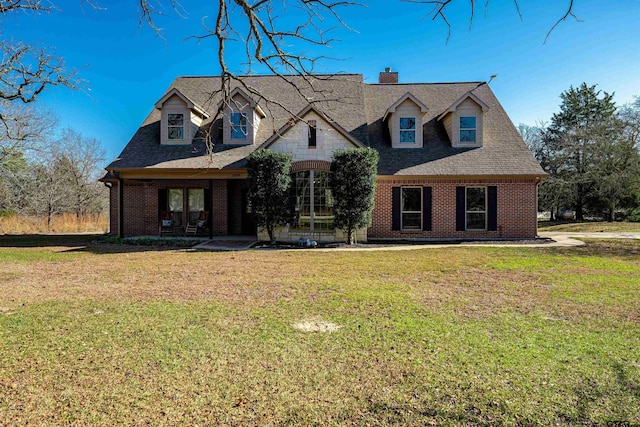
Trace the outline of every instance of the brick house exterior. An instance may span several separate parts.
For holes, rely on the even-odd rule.
[[[110,187],[111,233],[123,236],[160,234],[170,221],[174,232],[180,233],[188,223],[198,222],[198,233],[209,236],[255,234],[246,197],[246,156],[260,147],[292,154],[292,220],[277,232],[278,239],[294,241],[303,236],[328,241],[344,238],[342,232],[332,228],[332,203],[326,180],[333,151],[347,147],[371,147],[380,153],[372,226],[357,233],[358,240],[372,239],[509,239],[534,238],[537,233],[537,186],[546,175],[534,159],[488,85],[483,82],[398,84],[398,73],[388,69],[381,73],[379,84],[365,84],[361,75],[303,77],[248,76],[232,91],[230,105],[223,105],[215,92],[221,86],[219,77],[182,77],[175,80],[119,156],[108,167],[103,181]],[[208,154],[204,134],[213,140],[213,152]]]

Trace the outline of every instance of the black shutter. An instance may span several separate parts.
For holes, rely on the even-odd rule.
[[[423,187],[423,213],[422,211],[423,217],[423,231],[432,231],[432,187]]]
[[[401,187],[393,187],[392,190],[392,230],[401,230]]]
[[[497,231],[497,186],[489,186],[487,191],[488,191],[487,197],[488,223],[488,231]]]
[[[158,211],[161,212],[167,211],[168,207],[167,200],[167,190],[165,189],[159,189],[158,192]]]
[[[465,231],[466,227],[466,218],[465,195],[465,186],[457,186],[456,189],[456,231]]]

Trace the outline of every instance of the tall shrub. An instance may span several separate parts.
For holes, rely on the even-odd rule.
[[[290,171],[291,165],[291,155],[263,149],[258,149],[247,157],[247,166],[249,178],[249,190],[248,195],[254,221],[257,227],[267,231],[271,244],[275,244],[274,228],[283,224],[288,220],[288,204],[289,188],[291,181]]]
[[[377,168],[379,157],[377,150],[366,148],[357,148],[355,149],[344,149],[338,150],[334,153],[331,165],[330,184],[333,201],[334,223],[335,227],[346,231],[348,244],[353,244],[353,230],[371,225],[372,214],[376,184]]]

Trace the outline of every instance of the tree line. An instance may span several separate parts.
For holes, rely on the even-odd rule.
[[[97,181],[101,174],[105,159],[105,154],[98,140],[85,137],[69,127],[57,133],[50,115],[37,113],[35,108],[11,105],[4,101],[1,106],[0,127],[0,215],[17,215],[46,217],[49,228],[53,216],[64,213],[74,213],[78,221],[83,221],[88,214],[99,214],[106,211],[108,203],[108,193],[103,185]],[[12,109],[20,110],[15,114],[11,114]]]
[[[542,182],[539,188],[539,211],[550,211],[552,221],[565,209],[575,211],[575,220],[582,221],[586,218],[604,218],[611,222],[617,219],[640,220],[640,98],[629,104],[619,107],[614,103],[613,95],[583,83],[578,87],[572,87],[560,95],[561,99],[560,111],[553,115],[550,122],[532,126],[520,124],[519,130],[525,141],[549,177]]]

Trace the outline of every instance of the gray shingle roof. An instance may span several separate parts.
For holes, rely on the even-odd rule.
[[[532,175],[543,177],[544,173],[524,143],[507,115],[487,85],[482,83],[390,84],[363,84],[362,75],[341,75],[330,78],[326,76],[309,81],[298,76],[289,76],[286,81],[276,76],[251,76],[243,78],[242,82],[262,95],[254,98],[267,115],[261,122],[255,144],[251,146],[225,146],[221,140],[221,118],[214,125],[214,154],[208,157],[204,142],[197,138],[192,145],[160,145],[160,112],[156,108],[151,112],[118,158],[109,165],[107,169],[233,169],[245,167],[244,158],[269,138],[296,113],[305,109],[309,103],[335,120],[339,126],[366,146],[371,146],[380,152],[379,175],[469,176]],[[469,90],[490,107],[484,118],[484,147],[471,149],[452,148],[441,121],[436,118]],[[423,131],[424,147],[417,149],[392,149],[388,140],[388,132],[381,120],[388,108],[408,91],[428,107]],[[216,92],[220,85],[219,77],[180,77],[175,80],[168,90],[176,88],[214,117],[221,98]],[[290,84],[296,84],[307,98],[302,97]],[[211,123],[211,118],[203,123],[201,128],[205,128]]]

